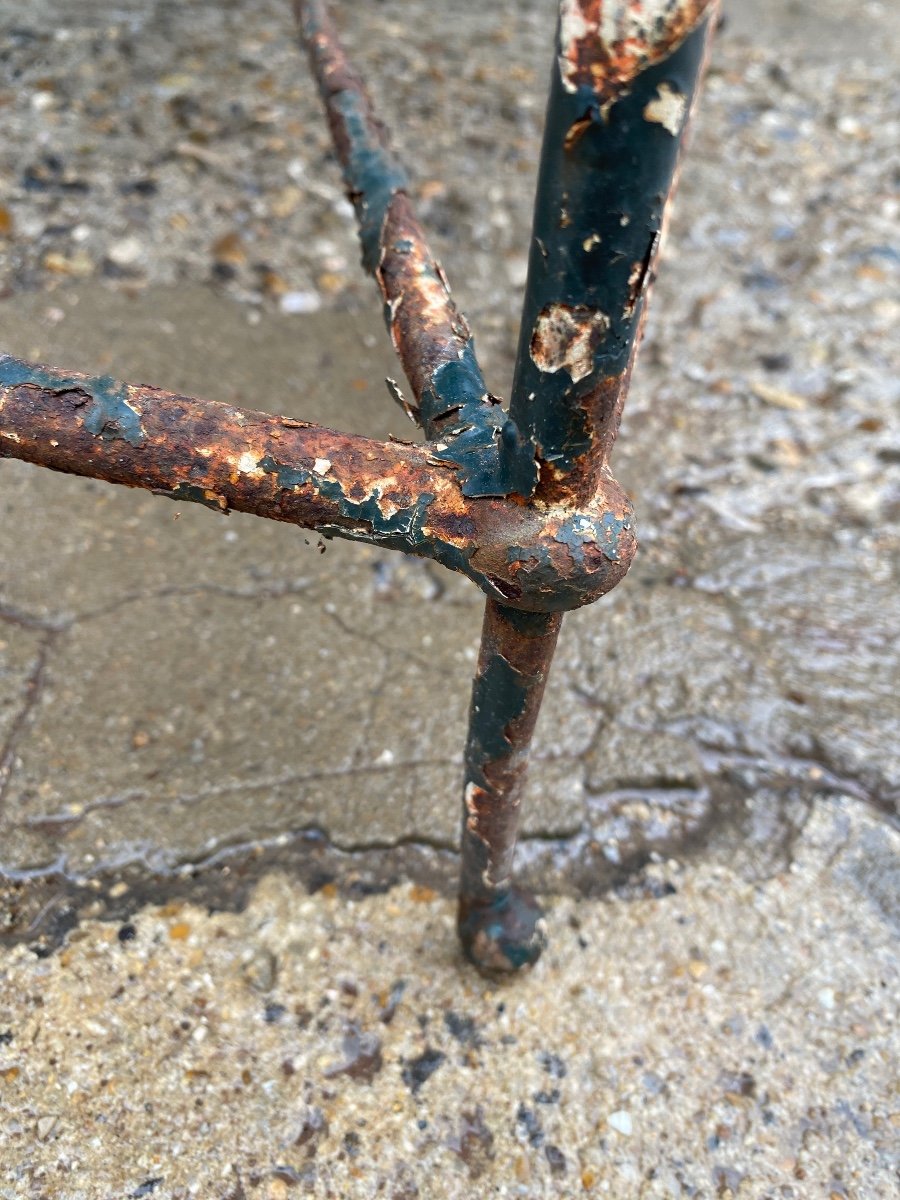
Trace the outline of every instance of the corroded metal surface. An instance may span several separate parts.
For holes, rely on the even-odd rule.
[[[652,0],[648,3],[562,0],[536,203],[533,236],[511,408],[513,419],[537,447],[540,472],[539,498],[578,506],[602,486],[634,363],[689,109],[702,73],[711,24],[708,0]],[[558,620],[514,613],[488,601],[473,698],[466,761],[459,930],[466,954],[482,968],[512,970],[536,959],[543,945],[543,928],[538,905],[511,884],[511,867],[529,746],[557,636]]]
[[[473,688],[467,746],[462,828],[462,863],[458,921],[463,948],[472,961],[486,970],[511,971],[536,960],[545,944],[542,912],[533,899],[512,884],[512,866],[530,746],[562,619],[560,614],[520,613],[489,601],[486,606],[480,653]]]
[[[62,471],[147,489],[180,501],[200,503],[223,513],[233,509],[292,523],[331,535],[375,544],[432,559],[471,578],[489,596],[516,608],[558,611],[586,604],[616,585],[628,569],[636,547],[631,503],[611,477],[583,509],[520,504],[511,499],[465,497],[453,466],[434,457],[432,447],[372,440],[309,424],[101,378],[57,371],[8,357],[0,357],[0,457],[17,458]]]
[[[415,403],[403,404],[409,414],[422,425],[428,436],[440,440],[433,453],[458,467],[465,496],[532,495],[538,477],[534,444],[524,438],[497,399],[489,393],[475,355],[473,338],[468,323],[453,301],[445,272],[430,250],[407,193],[408,178],[389,147],[386,129],[376,118],[362,80],[348,62],[326,8],[319,0],[295,0],[295,11],[326,110],[334,145],[359,222],[364,267],[375,277],[383,298],[386,324],[413,391]]]
[[[562,0],[556,60],[553,68],[535,210],[535,218],[511,409],[518,426],[537,442],[541,474],[539,495],[571,502],[591,493],[615,440],[640,334],[689,111],[701,76],[716,5],[708,0],[654,0],[650,3]]]
[[[560,7],[559,72],[565,89],[573,93],[583,86],[590,88],[602,104],[607,104],[628,90],[634,79],[651,65],[669,56],[715,5],[717,0],[571,0],[562,0]]]
[[[509,971],[535,961],[545,942],[540,908],[510,881],[528,754],[563,612],[594,601],[621,581],[636,549],[632,507],[607,468],[639,340],[683,137],[706,56],[717,0],[561,0],[516,373],[509,414],[486,388],[470,332],[413,211],[405,173],[393,155],[359,76],[349,65],[322,0],[293,0],[359,225],[364,265],[380,286],[387,326],[413,391],[409,402],[391,382],[392,394],[431,439],[425,446],[371,440],[292,420],[0,357],[0,455],[151,491],[227,513],[231,508],[432,559],[471,578],[489,597],[471,706],[463,813],[459,930],[466,955],[482,969]]]

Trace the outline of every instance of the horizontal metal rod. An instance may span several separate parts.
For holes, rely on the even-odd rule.
[[[413,391],[413,403],[401,401],[408,412],[441,446],[434,453],[457,466],[464,494],[474,496],[532,495],[538,476],[534,444],[523,437],[495,397],[488,392],[475,352],[470,326],[453,301],[445,273],[429,247],[410,200],[406,174],[390,148],[385,128],[375,116],[364,82],[349,63],[324,3],[319,0],[295,0],[296,16],[326,110],[334,145],[358,219],[364,266],[376,279],[383,299],[386,324]]]
[[[432,559],[471,578],[491,598],[528,611],[562,611],[589,603],[615,586],[626,572],[636,549],[632,505],[608,472],[591,502],[578,509],[464,496],[455,467],[435,457],[433,446],[371,440],[298,421],[112,380],[65,372],[0,355],[0,458],[17,458],[60,471],[146,489],[179,501],[198,502],[223,513],[233,509],[292,523],[333,536],[371,543]]]

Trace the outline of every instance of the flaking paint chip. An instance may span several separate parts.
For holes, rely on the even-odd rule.
[[[331,468],[331,461],[324,458],[317,458],[314,462],[314,470],[315,474],[326,475]]]
[[[686,97],[673,88],[668,83],[662,82],[657,89],[657,97],[649,102],[644,109],[644,116],[647,121],[661,124],[674,138],[679,136],[684,120],[687,104]]]
[[[532,359],[541,372],[552,373],[565,369],[574,383],[586,377],[593,371],[595,349],[610,326],[609,317],[600,310],[584,306],[572,306],[561,304],[550,304],[543,309],[536,320],[532,335],[530,351]]]

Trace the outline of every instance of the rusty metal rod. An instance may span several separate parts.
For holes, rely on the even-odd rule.
[[[537,444],[541,476],[537,495],[540,500],[579,506],[603,486],[645,315],[646,303],[685,128],[704,63],[716,0],[562,0],[536,201],[532,243],[511,407],[512,416]],[[489,599],[473,693],[466,758],[458,932],[466,955],[482,969],[510,971],[537,960],[545,941],[541,910],[532,897],[511,884],[512,865],[530,745],[561,622],[560,615],[515,612]]]
[[[465,496],[531,495],[538,480],[534,444],[523,438],[496,398],[489,393],[475,355],[473,338],[466,319],[454,303],[444,271],[428,245],[409,198],[407,176],[389,147],[387,132],[375,116],[364,83],[348,61],[323,0],[294,0],[294,10],[325,108],[336,151],[358,219],[364,267],[374,275],[382,294],[386,324],[414,394],[414,403],[400,402],[435,442],[434,455],[456,464]]]
[[[538,494],[547,499],[577,502],[592,492],[612,450],[627,392],[688,117],[703,71],[718,0],[562,0],[538,181],[528,273],[510,411],[517,424],[538,446],[542,472]]]
[[[636,550],[632,508],[607,468],[639,339],[682,139],[704,62],[717,0],[561,0],[557,48],[535,209],[535,223],[510,417],[486,391],[469,332],[412,211],[404,179],[359,78],[348,65],[321,0],[293,0],[360,225],[364,263],[380,283],[389,329],[415,393],[410,410],[435,440],[422,447],[360,438],[301,422],[114,381],[63,372],[0,355],[0,455],[202,504],[224,513],[233,508],[433,559],[472,578],[488,596],[467,741],[458,927],[465,953],[484,970],[509,971],[536,960],[545,941],[538,904],[510,881],[529,748],[564,611],[594,601],[622,579]]]
[[[512,866],[532,738],[562,619],[562,613],[521,613],[490,600],[486,606],[479,657],[473,687],[465,762],[458,927],[463,949],[471,961],[486,971],[512,971],[537,960],[546,942],[542,910],[531,895],[512,884]]]
[[[375,544],[432,559],[471,578],[489,596],[515,608],[561,610],[582,605],[615,585],[627,570],[636,548],[631,504],[611,477],[591,505],[579,510],[522,504],[498,498],[468,498],[462,493],[456,468],[434,457],[431,446],[372,440],[293,420],[139,386],[57,370],[0,355],[0,458],[17,458],[57,470],[150,490],[180,501],[198,502],[224,513],[232,508],[314,529],[324,534]]]

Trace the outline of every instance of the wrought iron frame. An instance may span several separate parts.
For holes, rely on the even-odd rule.
[[[425,431],[425,443],[381,442],[279,417],[0,357],[0,455],[206,505],[222,512],[234,509],[429,558],[469,576],[488,596],[474,684],[465,760],[458,929],[466,956],[483,970],[511,971],[536,960],[547,940],[540,906],[512,882],[513,855],[530,745],[564,612],[599,599],[623,578],[637,549],[632,506],[607,466],[634,364],[681,150],[716,19],[718,0],[561,0],[515,376],[508,410],[488,391],[476,357],[472,335],[415,215],[407,181],[359,77],[347,61],[323,0],[293,0],[359,226],[363,265],[377,279],[387,326],[412,390],[409,401],[393,386],[394,397]]]

